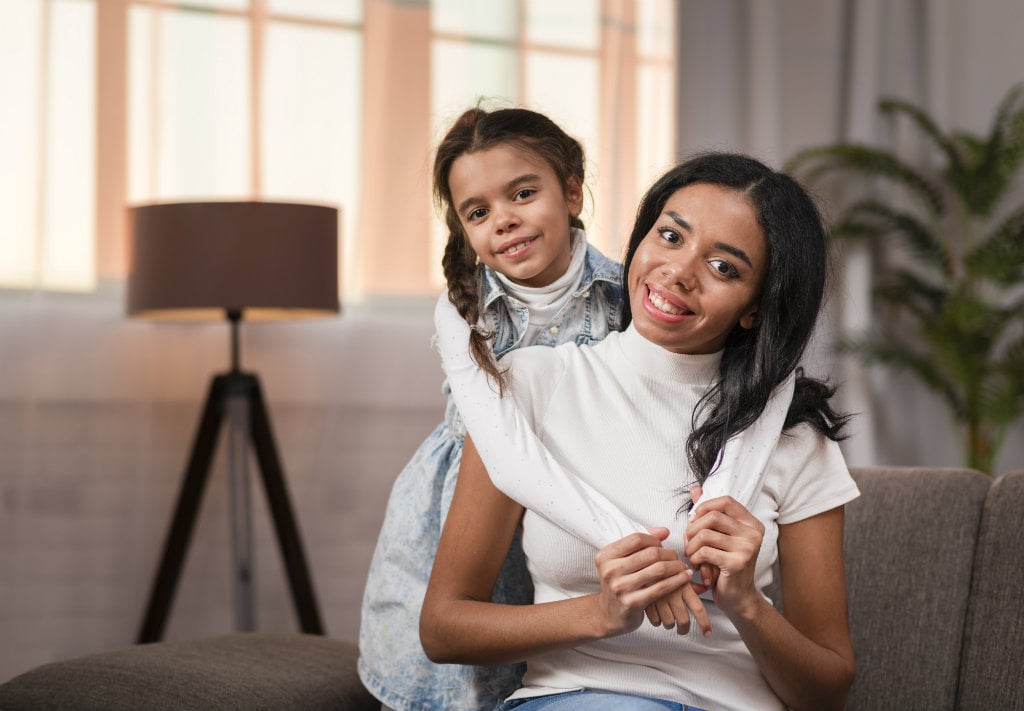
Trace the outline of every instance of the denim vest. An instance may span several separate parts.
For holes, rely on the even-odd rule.
[[[394,482],[368,577],[361,614],[359,674],[365,686],[382,702],[399,711],[475,711],[493,708],[520,686],[524,665],[471,666],[433,664],[424,655],[417,632],[420,610],[443,525],[455,487],[466,430],[449,395],[443,422],[428,436]],[[553,346],[572,341],[581,344],[598,341],[620,326],[622,306],[621,267],[588,244],[580,285],[533,345]],[[481,267],[477,273],[482,306],[481,325],[495,334],[491,345],[497,357],[521,345],[530,319],[527,307],[507,294],[491,268]],[[496,583],[492,599],[497,602],[527,604],[533,601],[532,585],[517,538]],[[451,393],[446,381],[442,389],[447,396]]]

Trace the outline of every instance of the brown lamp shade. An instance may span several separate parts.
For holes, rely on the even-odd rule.
[[[186,320],[224,318],[227,311],[240,311],[245,319],[291,318],[331,314],[339,311],[338,284],[337,208],[327,206],[266,202],[186,202],[143,205],[131,208],[131,259],[127,291],[127,311],[131,316]]]

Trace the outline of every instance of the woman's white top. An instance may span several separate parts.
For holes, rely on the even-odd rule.
[[[674,354],[650,343],[631,328],[592,346],[519,349],[501,361],[511,371],[511,389],[515,402],[555,460],[567,463],[583,482],[642,526],[670,526],[675,539],[685,527],[686,516],[677,512],[693,479],[688,469],[684,448],[694,407],[716,376],[720,354],[690,356]],[[695,624],[686,636],[645,622],[633,633],[530,657],[523,687],[513,697],[541,695],[582,688],[610,690],[677,701],[708,709],[784,709],[768,686],[730,620],[706,599],[713,630],[711,638],[702,637]],[[799,426],[782,435],[768,463],[761,488],[748,508],[767,528],[755,570],[758,587],[769,585],[777,552],[778,523],[792,523],[848,502],[858,494],[837,445],[807,426]],[[523,542],[537,602],[565,599],[599,591],[593,546],[528,508],[523,521]],[[551,507],[575,507],[579,500],[548,501]]]

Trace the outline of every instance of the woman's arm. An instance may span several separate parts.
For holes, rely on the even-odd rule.
[[[524,510],[493,486],[471,440],[467,437],[454,498],[443,530],[420,618],[420,638],[427,656],[435,662],[487,664],[520,661],[530,654],[624,633],[636,628],[642,621],[645,606],[688,581],[687,569],[674,552],[661,547],[658,536],[635,533],[603,547],[596,558],[602,589],[600,593],[557,602],[529,605],[503,605],[490,602],[492,589]]]
[[[702,503],[688,531],[687,551],[694,566],[706,562],[721,568],[714,590],[714,599],[733,622],[772,689],[790,709],[843,709],[855,668],[848,626],[842,544],[843,532],[843,507],[838,507],[798,522],[779,525],[779,554],[784,617],[758,592],[754,583],[754,565],[763,534],[763,525],[735,501],[726,497]]]

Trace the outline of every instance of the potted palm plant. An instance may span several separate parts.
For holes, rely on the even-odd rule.
[[[856,143],[841,143],[804,149],[789,160],[786,168],[806,184],[814,184],[828,176],[851,178],[842,184],[850,196],[831,231],[837,239],[869,241],[876,249],[875,324],[869,332],[850,335],[839,344],[842,350],[860,355],[864,360],[905,370],[943,398],[957,424],[964,429],[965,465],[991,474],[1006,433],[1024,409],[1024,199],[1007,205],[1024,158],[1024,84],[1014,85],[999,105],[987,135],[942,130],[921,108],[893,98],[880,101],[879,111],[891,120],[909,121],[933,150],[930,166],[913,165],[894,151]]]

